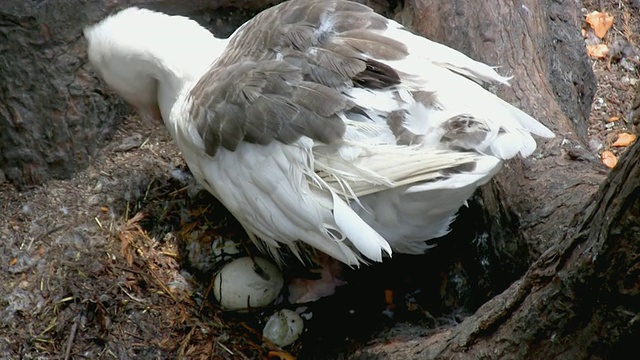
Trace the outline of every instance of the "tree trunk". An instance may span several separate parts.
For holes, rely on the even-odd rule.
[[[630,107],[627,117],[633,124],[635,129],[636,134],[640,134],[640,87],[639,85],[637,89],[637,93],[635,96],[635,100],[631,106]]]
[[[66,178],[88,164],[89,159],[113,132],[118,110],[114,98],[106,98],[102,95],[98,81],[87,72],[85,65],[85,51],[81,40],[82,28],[92,13],[95,17],[97,7],[78,1],[46,2],[39,4],[17,0],[0,1],[0,137],[0,170],[4,171],[8,180],[19,186],[43,183],[51,178]]]
[[[95,1],[65,0],[34,2],[19,0],[2,0],[0,4],[0,180],[5,178],[19,187],[41,184],[48,180],[69,178],[87,166],[90,160],[112,135],[127,109],[116,96],[105,96],[104,89],[86,62],[85,45],[82,33],[84,26],[95,22],[116,9],[131,5],[140,5],[170,13],[193,14],[209,9],[244,4],[247,9],[261,9],[274,2],[266,0],[249,2],[236,0],[198,1],[142,0]],[[241,14],[231,28],[220,30],[227,34],[247,18],[247,14]]]

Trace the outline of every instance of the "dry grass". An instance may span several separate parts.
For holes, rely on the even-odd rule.
[[[88,170],[69,181],[55,181],[22,194],[5,184],[0,193],[1,212],[7,215],[0,220],[2,254],[0,267],[2,275],[0,358],[114,358],[167,358],[212,359],[260,358],[270,350],[255,330],[248,337],[246,319],[222,318],[221,311],[208,301],[207,283],[185,271],[190,265],[182,260],[187,240],[196,241],[220,235],[214,232],[221,227],[209,223],[212,219],[200,216],[212,203],[198,194],[195,184],[183,183],[167,175],[171,169],[180,168],[178,153],[161,130],[147,128],[130,118],[112,144]],[[141,145],[123,153],[117,147],[144,133],[152,133]],[[191,235],[196,228],[207,228],[206,232]],[[213,269],[193,273],[205,275]]]

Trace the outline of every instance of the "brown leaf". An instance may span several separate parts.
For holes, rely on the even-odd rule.
[[[17,263],[18,259],[17,258],[13,258],[11,261],[10,259],[9,266],[13,266]]]
[[[613,116],[606,120],[608,122],[614,122],[619,120],[621,118],[618,116]]]
[[[614,168],[617,164],[618,161],[616,157],[611,151],[607,150],[604,150],[602,154],[602,161],[606,166],[610,168]]]
[[[394,308],[395,306],[393,298],[393,290],[389,290],[385,289],[384,292],[385,302],[389,308]]]
[[[121,246],[120,250],[121,254],[126,260],[128,266],[131,266],[133,263],[133,255],[132,251],[131,240],[132,240],[128,232],[121,232],[118,237],[121,242]]]
[[[608,53],[609,49],[608,45],[604,44],[598,44],[596,45],[587,45],[587,52],[588,54],[591,58],[600,59],[604,58]]]
[[[618,147],[626,147],[633,143],[636,139],[636,135],[635,134],[627,133],[622,133],[620,134],[619,134],[616,140],[612,145]]]
[[[612,27],[614,18],[613,16],[605,12],[595,11],[586,15],[586,20],[588,24],[592,27],[594,31],[596,36],[601,39],[605,36],[608,30]]]
[[[268,352],[268,355],[269,359],[290,360],[295,360],[296,358],[288,352],[280,350],[273,350]]]

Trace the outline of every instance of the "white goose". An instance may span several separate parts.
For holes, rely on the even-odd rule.
[[[381,260],[394,251],[413,254],[423,253],[428,247],[425,241],[445,235],[457,212],[478,186],[486,183],[509,157],[530,155],[537,147],[532,134],[551,139],[554,133],[533,118],[484,89],[479,83],[508,83],[490,67],[445,46],[416,35],[360,4],[346,1],[292,0],[268,9],[243,25],[227,40],[219,40],[191,19],[135,8],[126,9],[86,29],[89,60],[105,82],[146,116],[162,117],[196,179],[231,211],[254,241],[278,259],[279,247],[286,244],[301,259],[300,241],[350,265]]]

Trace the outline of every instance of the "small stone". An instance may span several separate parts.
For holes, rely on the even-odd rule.
[[[589,149],[594,152],[597,152],[603,148],[603,145],[598,139],[594,138],[589,141]]]
[[[624,58],[620,60],[620,66],[622,67],[626,70],[631,72],[635,71],[635,64],[632,63],[625,58]]]
[[[604,99],[600,97],[597,97],[594,101],[594,109],[598,110],[602,108],[604,105]]]
[[[31,213],[32,212],[31,208],[28,204],[24,204],[21,208],[20,212],[25,215],[27,215]]]
[[[139,134],[135,134],[133,135],[128,137],[123,140],[122,143],[117,146],[114,150],[116,152],[126,152],[139,147],[142,145],[142,136]]]
[[[627,77],[626,75],[622,77],[621,78],[620,80],[621,84],[625,85],[629,85],[631,80],[628,75]]]

